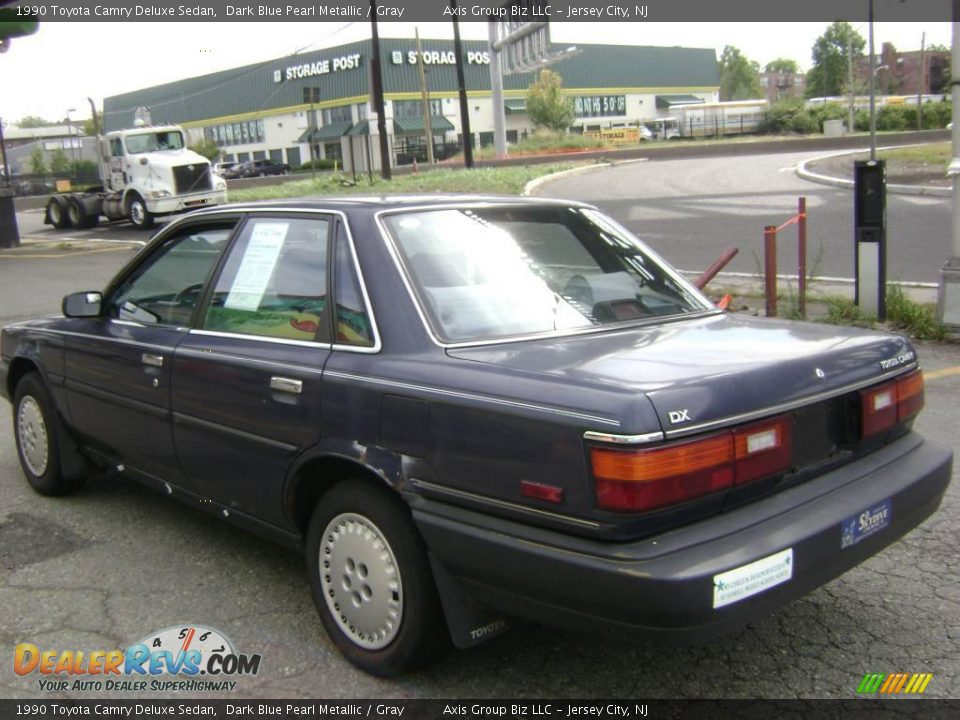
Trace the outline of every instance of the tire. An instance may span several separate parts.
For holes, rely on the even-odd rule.
[[[127,215],[134,228],[140,230],[147,230],[154,226],[154,215],[148,210],[144,200],[137,194],[132,194],[127,202]]]
[[[79,489],[83,484],[83,478],[65,479],[61,472],[59,447],[58,422],[53,404],[41,377],[36,371],[23,376],[17,384],[14,395],[14,434],[20,463],[30,485],[37,493],[47,496],[57,496],[69,494]]]
[[[327,633],[350,662],[370,674],[387,677],[424,666],[439,658],[449,645],[449,636],[424,545],[414,526],[408,509],[399,496],[371,480],[349,480],[337,484],[321,498],[311,518],[306,543],[307,571],[315,603]]]
[[[68,210],[67,199],[61,196],[54,196],[48,201],[47,210],[47,216],[51,224],[58,230],[69,229],[71,226]]]
[[[83,204],[75,197],[70,199],[67,211],[68,216],[71,223],[75,228],[84,229],[93,227],[99,222],[99,216],[88,214]]]

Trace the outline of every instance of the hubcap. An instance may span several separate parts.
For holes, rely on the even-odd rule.
[[[50,207],[50,217],[53,222],[59,222],[62,216],[62,210],[60,206],[56,203],[52,203]]]
[[[322,591],[329,610],[343,632],[355,643],[365,649],[376,650],[384,648],[394,639],[400,628],[403,614],[403,590],[399,567],[392,550],[380,529],[366,517],[352,513],[344,513],[333,518],[325,529],[318,557]]]
[[[33,396],[27,396],[22,399],[18,411],[18,420],[17,424],[18,440],[25,462],[32,474],[39,478],[46,472],[48,461],[48,438],[42,411],[39,404]]]
[[[138,225],[144,223],[144,208],[139,200],[135,200],[131,203],[130,210],[131,221]]]

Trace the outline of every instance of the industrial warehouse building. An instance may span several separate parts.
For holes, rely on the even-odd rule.
[[[206,138],[220,146],[223,161],[272,158],[296,168],[312,158],[336,159],[346,170],[365,171],[379,166],[377,126],[371,111],[369,74],[372,43],[365,40],[148,88],[104,99],[104,122],[107,130],[131,127],[137,114],[148,110],[151,123],[179,123],[189,130],[191,143]],[[576,118],[572,131],[578,132],[630,126],[668,115],[674,105],[718,101],[719,82],[715,50],[584,44],[578,52],[551,67],[563,77],[564,93],[573,100]],[[414,40],[381,39],[386,125],[395,166],[421,158],[425,143],[422,97]],[[423,39],[422,46],[434,144],[441,159],[463,145],[453,41]],[[493,144],[494,118],[487,42],[463,41],[463,57],[471,127],[476,146]],[[526,91],[535,75],[521,74],[504,77],[504,106],[508,142],[515,142],[534,129],[525,107]]]

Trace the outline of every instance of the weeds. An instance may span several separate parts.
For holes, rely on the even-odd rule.
[[[936,320],[936,309],[933,304],[916,302],[908,298],[900,287],[896,285],[888,285],[886,296],[886,306],[888,322],[891,328],[905,331],[918,339],[941,341],[947,337],[947,330]]]

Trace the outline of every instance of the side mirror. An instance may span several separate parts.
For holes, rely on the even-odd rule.
[[[62,303],[62,312],[64,316],[74,318],[80,318],[99,317],[101,309],[102,295],[99,291],[84,291],[70,294],[64,297]]]

